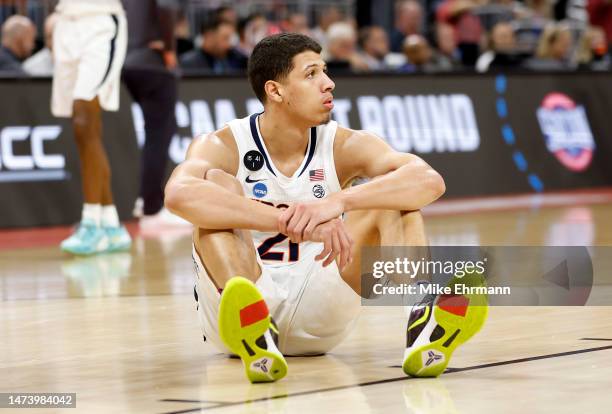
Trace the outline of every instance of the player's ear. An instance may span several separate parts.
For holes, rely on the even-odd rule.
[[[272,101],[279,103],[282,102],[283,98],[282,99],[281,85],[277,82],[270,80],[265,83],[265,89],[267,97]]]

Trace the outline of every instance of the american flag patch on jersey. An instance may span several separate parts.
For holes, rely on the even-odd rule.
[[[324,170],[325,169],[317,169],[313,170],[309,170],[309,175],[310,181],[322,181],[325,179]]]

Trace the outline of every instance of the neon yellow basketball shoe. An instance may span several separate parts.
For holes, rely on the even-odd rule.
[[[253,283],[245,278],[237,276],[233,278],[226,284],[221,297],[219,316],[219,331],[221,339],[230,350],[241,358],[248,378],[252,383],[261,382],[271,382],[281,379],[286,375],[288,368],[286,361],[277,347],[278,335],[278,330],[270,315],[266,304],[261,294]]]
[[[486,321],[488,310],[488,303],[486,294],[472,293],[459,295],[426,295],[422,302],[412,307],[408,323],[407,334],[407,346],[404,353],[403,369],[406,374],[417,377],[436,377],[443,373],[448,364],[453,353],[458,346],[466,342],[480,330]],[[485,287],[485,281],[482,275],[474,273],[460,278],[455,276],[449,285],[455,293],[455,284],[462,284],[469,287]]]

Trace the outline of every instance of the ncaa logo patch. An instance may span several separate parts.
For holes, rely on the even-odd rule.
[[[548,150],[555,155],[559,162],[571,171],[579,172],[584,170],[590,165],[593,155],[595,144],[584,106],[578,105],[569,97],[561,93],[554,92],[545,96],[540,107],[537,111],[537,116]]]
[[[261,198],[266,196],[268,192],[267,186],[263,183],[259,182],[253,187],[253,195],[258,198]]]
[[[325,195],[325,191],[322,185],[318,184],[315,184],[312,189],[313,195],[317,198],[323,198]]]

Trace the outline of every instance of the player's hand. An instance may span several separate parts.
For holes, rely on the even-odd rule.
[[[324,247],[320,254],[315,257],[317,261],[325,259],[323,263],[323,267],[327,266],[337,259],[338,268],[342,271],[353,259],[353,248],[354,242],[347,231],[342,220],[336,218],[316,226],[309,240],[323,243]]]
[[[288,236],[292,242],[299,243],[304,240],[309,240],[312,236],[315,227],[323,223],[339,217],[344,211],[344,205],[341,198],[333,195],[325,199],[311,202],[301,203],[295,203],[291,205],[279,216],[278,223],[279,232]]]

